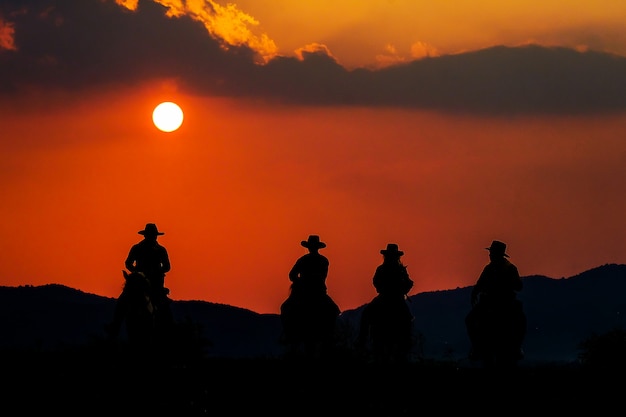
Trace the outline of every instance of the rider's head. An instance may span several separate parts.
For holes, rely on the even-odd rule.
[[[392,261],[399,261],[400,257],[404,255],[404,252],[399,250],[399,248],[397,244],[393,243],[388,243],[386,249],[384,249],[380,250],[380,252],[383,256],[385,260]]]
[[[489,251],[489,255],[490,259],[497,259],[508,258],[509,256],[506,252],[506,244],[500,241],[494,240],[492,242],[490,247],[486,248],[485,249]]]
[[[327,247],[325,243],[321,241],[318,235],[310,235],[306,241],[301,241],[301,245],[306,248],[311,252],[317,252],[319,249]]]
[[[140,230],[138,233],[142,235],[147,239],[152,240],[156,240],[158,236],[165,234],[163,232],[159,232],[157,227],[156,224],[152,223],[147,223],[144,229],[145,230]]]

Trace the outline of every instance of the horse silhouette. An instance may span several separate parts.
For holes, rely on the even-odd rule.
[[[361,313],[357,343],[357,348],[371,355],[372,361],[380,363],[401,363],[409,360],[413,344],[413,316],[407,313],[405,306],[399,303],[407,303],[404,299],[395,297],[391,298],[376,297],[365,306]]]
[[[153,292],[150,282],[142,272],[134,272],[130,273],[124,270],[123,273],[125,281],[123,292],[126,298],[126,309],[124,318],[126,325],[126,331],[129,344],[138,347],[150,347],[154,342],[156,335],[156,307],[152,297]]]
[[[340,309],[328,294],[294,294],[293,291],[281,306],[280,314],[283,330],[281,341],[286,345],[289,354],[299,354],[310,357],[328,355],[334,346],[337,323],[340,313]]]
[[[476,308],[467,315],[465,322],[474,349],[469,359],[478,361],[486,368],[498,368],[503,369],[515,367],[523,357],[522,345],[526,334],[527,320],[521,300],[513,300],[512,302],[486,305],[481,308]],[[478,302],[480,305],[480,296]]]

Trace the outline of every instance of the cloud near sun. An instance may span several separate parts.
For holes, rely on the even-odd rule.
[[[221,5],[213,1],[175,1],[99,0],[28,2],[9,0],[0,5],[0,95],[10,95],[27,88],[48,88],[74,90],[118,83],[129,84],[157,79],[175,79],[181,90],[213,96],[251,98],[295,104],[375,106],[402,107],[485,114],[611,112],[626,110],[626,57],[589,49],[528,44],[521,46],[493,46],[461,53],[438,55],[433,46],[415,41],[413,55],[426,58],[410,60],[398,59],[395,47],[389,44],[378,62],[387,61],[384,67],[349,69],[341,65],[326,44],[314,40],[295,50],[291,56],[281,55],[275,42],[261,30],[257,20],[234,4]]]
[[[231,3],[223,6],[211,0],[191,1],[186,2],[166,0],[155,0],[155,3],[163,5],[166,9],[166,16],[173,18],[188,16],[204,25],[208,32],[213,38],[222,42],[222,46],[226,49],[230,46],[247,46],[258,54],[259,62],[263,63],[277,55],[277,48],[274,42],[265,34],[256,35],[251,28],[258,26],[259,22],[251,16],[238,9],[236,5]],[[116,0],[117,3],[131,10],[136,11],[138,7],[138,0]]]

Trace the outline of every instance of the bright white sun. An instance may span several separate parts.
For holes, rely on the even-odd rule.
[[[172,132],[178,129],[182,125],[183,119],[183,111],[176,103],[170,102],[164,102],[157,105],[153,112],[152,117],[155,126],[160,130],[164,132]]]

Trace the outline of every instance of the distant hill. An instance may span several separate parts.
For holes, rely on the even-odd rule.
[[[39,286],[0,287],[0,349],[22,349],[59,350],[98,342],[105,338],[104,325],[112,319],[116,299],[87,293],[58,284],[48,284]],[[282,347],[277,343],[280,336],[281,328],[279,315],[264,315],[242,308],[202,301],[174,301],[172,308],[176,321],[190,321],[200,326],[204,337],[211,343],[209,354],[213,356],[236,357],[269,357],[279,355]],[[125,341],[124,327],[119,340]]]
[[[568,278],[555,279],[539,275],[523,277],[524,288],[520,295],[528,318],[528,333],[525,342],[526,362],[571,362],[577,359],[579,343],[588,337],[626,326],[626,264],[607,264]],[[0,349],[24,349],[55,350],[94,343],[104,338],[103,325],[112,317],[115,299],[86,293],[56,283],[40,286],[0,287]],[[280,317],[275,314],[259,314],[246,309],[203,301],[175,301],[173,307],[176,320],[199,323],[204,337],[212,343],[207,349],[207,356],[240,358],[251,357],[275,357],[281,355],[283,349],[279,342],[281,331]],[[416,347],[425,358],[463,361],[469,349],[469,345],[464,326],[464,316],[468,312],[471,286],[449,290],[420,293],[410,297],[410,306],[415,316],[415,332],[420,342]],[[354,337],[362,307],[341,313],[342,337]]]
[[[527,334],[524,345],[527,361],[576,361],[579,352],[578,343],[594,334],[602,334],[612,329],[626,327],[626,265],[608,264],[587,271],[569,278],[554,279],[539,275],[523,277],[524,288],[519,297],[523,302],[528,321]],[[452,290],[418,294],[411,297],[413,311],[416,318],[416,327],[424,336],[424,354],[428,356],[449,356],[455,359],[463,358],[469,350],[469,343],[465,331],[463,320],[470,306],[471,286]]]

